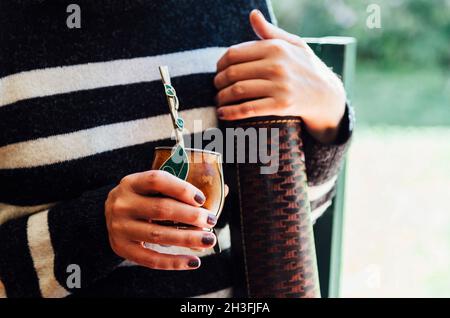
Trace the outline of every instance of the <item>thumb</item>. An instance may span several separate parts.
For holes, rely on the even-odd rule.
[[[286,31],[278,27],[267,21],[261,11],[255,9],[251,11],[249,18],[251,25],[255,33],[259,37],[263,40],[272,39],[279,39],[284,40],[291,43],[291,44],[304,46],[304,42],[301,38]]]

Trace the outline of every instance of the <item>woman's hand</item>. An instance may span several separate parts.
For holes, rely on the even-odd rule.
[[[218,73],[215,78],[214,83],[219,92],[216,98],[219,107],[217,111],[219,118],[223,120],[236,120],[250,117],[271,115],[284,116],[301,116],[311,134],[318,140],[326,143],[335,140],[339,124],[345,111],[346,94],[341,81],[313,52],[302,38],[287,32],[267,22],[258,10],[253,10],[250,15],[250,22],[255,32],[262,40],[242,43],[229,48],[222,58],[218,61],[217,68]]]
[[[200,206],[205,202],[205,196],[198,188],[166,172],[157,170],[152,170],[127,176],[109,193],[105,206],[105,212],[110,244],[115,253],[124,258],[151,269],[180,270],[194,269],[200,267],[200,260],[197,256],[164,254],[142,247],[142,241],[164,245],[173,245],[199,249],[214,247],[216,243],[216,238],[214,234],[206,231],[181,229],[155,224],[150,220],[168,220],[193,225],[199,228],[212,228],[217,222],[216,216]],[[152,194],[160,194],[165,197],[148,196]]]

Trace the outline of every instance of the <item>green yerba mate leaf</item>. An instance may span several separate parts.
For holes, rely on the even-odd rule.
[[[165,90],[166,95],[172,97],[174,97],[176,94],[176,92],[172,85],[166,84],[164,84]]]
[[[180,117],[178,117],[176,121],[176,124],[178,128],[183,129],[184,127],[184,120]]]
[[[188,157],[184,148],[179,145],[177,145],[175,150],[174,150],[169,158],[161,165],[160,170],[168,172],[173,175],[174,175],[183,180],[186,180],[189,170],[189,162]]]

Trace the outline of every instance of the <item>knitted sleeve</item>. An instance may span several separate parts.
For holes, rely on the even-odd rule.
[[[110,249],[104,215],[104,203],[112,186],[108,186],[100,189],[88,192],[76,199],[58,204],[49,209],[35,213],[29,216],[12,219],[0,225],[0,297],[62,297],[68,295],[73,288],[83,288],[112,271],[122,260]]]
[[[304,145],[306,169],[308,178],[309,192],[309,198],[311,202],[312,215],[314,221],[323,214],[330,205],[335,193],[335,187],[339,171],[342,165],[345,154],[350,142],[354,124],[354,113],[353,109],[350,105],[346,105],[345,113],[341,123],[337,138],[335,142],[331,144],[324,144],[317,141],[304,129],[303,141]]]

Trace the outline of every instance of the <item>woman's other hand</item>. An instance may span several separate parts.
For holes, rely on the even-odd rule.
[[[250,15],[250,22],[255,32],[262,40],[247,42],[230,47],[217,64],[217,74],[214,80],[215,85],[219,92],[216,98],[218,106],[217,112],[220,119],[225,120],[236,120],[250,117],[274,115],[281,116],[301,116],[309,132],[318,140],[325,143],[332,142],[336,137],[339,125],[345,111],[346,94],[342,82],[314,53],[304,40],[298,36],[291,34],[269,23],[258,10],[253,10]]]

